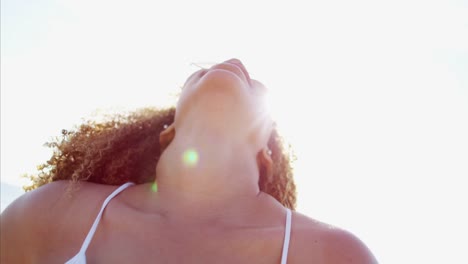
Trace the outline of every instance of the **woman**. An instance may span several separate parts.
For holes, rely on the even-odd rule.
[[[317,221],[295,212],[295,189],[288,156],[283,149],[273,123],[263,103],[266,91],[262,84],[250,78],[240,60],[232,59],[207,69],[200,70],[191,75],[186,82],[175,110],[144,110],[128,116],[120,116],[103,123],[90,122],[81,126],[77,132],[63,131],[63,141],[49,144],[56,149],[55,154],[41,169],[41,173],[34,178],[33,190],[22,196],[7,208],[1,216],[1,263],[122,263],[376,263],[375,259],[363,243],[350,233]]]

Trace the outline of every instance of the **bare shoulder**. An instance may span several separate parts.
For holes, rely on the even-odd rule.
[[[8,206],[2,215],[8,216],[18,214],[22,215],[35,216],[37,214],[42,216],[55,213],[61,214],[65,210],[72,208],[74,204],[81,203],[88,199],[94,200],[100,196],[105,196],[108,190],[114,190],[115,186],[104,185],[86,182],[71,183],[70,181],[64,180],[60,181],[57,181],[46,184],[30,192],[25,193]]]
[[[42,186],[30,192],[24,194],[17,199],[4,210],[0,216],[1,252],[0,263],[9,263],[34,262],[33,257],[37,255],[40,251],[48,250],[54,246],[54,242],[60,243],[59,238],[68,236],[67,232],[73,233],[75,231],[68,227],[77,225],[74,223],[81,222],[88,224],[93,220],[90,218],[77,217],[80,215],[87,215],[91,216],[97,214],[100,204],[105,198],[116,187],[84,182],[81,182],[76,186],[70,189],[70,181],[57,181]]]
[[[291,254],[289,258],[290,263],[326,263],[334,264],[349,263],[372,264],[377,263],[377,261],[366,245],[356,236],[350,232],[313,219],[302,214],[295,212],[293,215],[293,220],[290,249]]]

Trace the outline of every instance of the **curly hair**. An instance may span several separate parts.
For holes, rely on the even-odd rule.
[[[50,182],[61,180],[70,180],[74,183],[81,181],[110,185],[119,185],[129,181],[139,184],[153,182],[156,176],[156,165],[161,154],[161,149],[159,143],[159,134],[165,129],[165,125],[174,123],[175,107],[164,109],[146,108],[125,114],[116,114],[101,122],[87,120],[74,131],[62,130],[62,135],[44,145],[53,149],[53,155],[46,163],[39,165],[37,174],[27,176],[32,181],[30,185],[23,187],[27,192]],[[259,186],[260,190],[270,195],[286,207],[295,210],[296,202],[296,192],[291,163],[295,157],[291,154],[291,148],[283,146],[283,141],[275,128],[268,142],[274,166],[272,176],[268,177],[264,168],[260,168]]]

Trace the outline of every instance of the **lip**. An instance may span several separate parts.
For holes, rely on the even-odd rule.
[[[239,60],[234,58],[226,61],[224,62],[227,63],[233,64],[239,68],[243,73],[248,83],[251,84],[251,79],[249,74],[242,62]]]
[[[210,68],[210,70],[213,69],[219,69],[228,70],[242,79],[250,86],[251,86],[251,80],[249,75],[245,67],[240,60],[236,59],[231,59],[224,62],[218,64]]]

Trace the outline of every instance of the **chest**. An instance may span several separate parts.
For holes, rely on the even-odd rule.
[[[269,223],[256,226],[250,226],[222,228],[210,225],[200,226],[193,226],[189,220],[184,224],[161,220],[161,217],[148,216],[147,214],[139,214],[115,203],[108,206],[86,251],[86,257],[87,263],[209,263],[280,263],[282,252],[285,228],[281,221],[273,224]],[[57,263],[62,263],[77,254],[80,247],[94,220],[93,213],[89,213],[90,217],[89,221],[76,221],[86,214],[82,213],[66,220],[60,228],[56,228],[52,230],[62,230],[50,235],[49,250],[42,251],[44,259],[57,260]],[[249,219],[246,223],[254,224],[256,222]],[[62,256],[64,261],[58,261],[58,256]]]
[[[229,230],[222,232],[204,229],[166,229],[146,227],[132,230],[110,230],[104,227],[96,235],[87,252],[88,263],[221,263],[280,263],[282,247],[282,233],[275,230],[245,230],[237,231]]]

